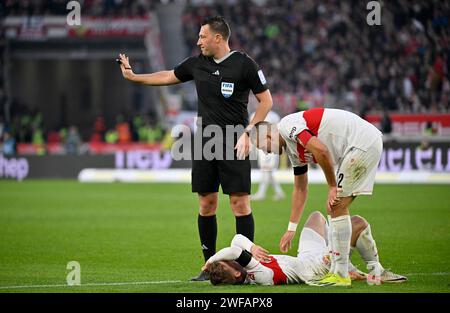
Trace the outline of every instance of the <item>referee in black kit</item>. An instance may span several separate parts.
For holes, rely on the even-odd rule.
[[[248,134],[253,125],[264,120],[272,105],[272,98],[262,71],[256,63],[243,52],[231,51],[229,47],[230,27],[224,18],[217,16],[205,20],[201,27],[197,44],[201,50],[201,54],[186,59],[172,70],[146,74],[134,74],[126,54],[119,54],[120,65],[124,78],[133,82],[154,86],[171,85],[193,80],[195,81],[198,98],[198,127],[221,128],[224,135],[226,126],[242,126],[241,134],[233,136],[230,143],[230,138],[220,138],[223,145],[223,157],[210,160],[193,158],[192,169],[192,192],[198,193],[199,204],[198,227],[202,249],[205,261],[216,253],[217,224],[216,215],[219,185],[221,185],[224,193],[229,195],[230,205],[236,220],[236,233],[243,234],[254,242],[254,221],[250,205],[251,173],[250,161],[248,157],[250,144]],[[255,94],[259,104],[253,119],[249,124],[247,105],[250,90]],[[202,272],[192,281],[202,281],[210,279],[208,273]],[[201,134],[203,144],[211,138]],[[225,158],[230,155],[230,148],[233,159]]]

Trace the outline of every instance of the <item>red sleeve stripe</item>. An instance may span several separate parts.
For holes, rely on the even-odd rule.
[[[303,117],[306,121],[307,127],[315,136],[318,136],[318,131],[320,126],[324,111],[324,108],[313,108],[315,109],[310,109],[306,111],[303,113]]]
[[[312,137],[311,133],[307,130],[304,130],[298,134],[297,137],[302,145],[304,146],[302,147],[306,147],[306,146],[308,142],[311,138]]]

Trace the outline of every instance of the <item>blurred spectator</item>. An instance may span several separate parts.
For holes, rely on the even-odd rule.
[[[153,119],[149,120],[151,121],[147,120],[139,129],[139,141],[142,142],[146,143],[153,144],[162,140],[163,136],[163,130],[159,124]]]
[[[93,133],[90,140],[92,142],[99,142],[103,141],[104,136],[106,131],[106,127],[104,118],[102,115],[98,115],[95,120],[94,123],[93,129]]]
[[[387,109],[384,109],[381,121],[381,130],[383,134],[390,134],[392,131],[392,122]]]
[[[111,129],[107,131],[105,135],[105,142],[112,144],[117,143],[118,139],[118,135],[115,129]]]
[[[433,148],[432,147],[427,139],[423,139],[419,145],[418,147],[417,145],[417,150],[424,151],[428,151]],[[427,170],[431,170],[432,168],[432,163],[430,162],[426,162],[422,163],[422,168]]]
[[[175,140],[172,136],[171,134],[171,130],[170,129],[166,129],[164,132],[163,139],[162,137],[161,143],[161,147],[162,151],[170,151]]]
[[[127,121],[125,121],[122,115],[119,115],[116,120],[116,130],[119,144],[120,143],[126,143],[131,141],[131,134],[130,127]]]
[[[79,150],[82,143],[78,130],[76,126],[71,126],[69,129],[65,143],[66,153],[69,154],[74,155],[79,154]]]
[[[428,121],[426,124],[424,131],[424,134],[430,136],[435,135],[437,133],[437,129],[436,129],[431,121]]]
[[[33,125],[32,128],[32,143],[35,147],[38,155],[44,155],[46,151],[46,147],[45,143],[44,136],[42,129],[37,125]]]
[[[16,145],[15,140],[11,135],[9,132],[4,132],[3,135],[3,142],[2,153],[6,156],[14,156],[16,153]]]

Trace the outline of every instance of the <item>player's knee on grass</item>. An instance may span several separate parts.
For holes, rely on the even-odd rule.
[[[358,215],[351,216],[352,230],[351,245],[354,246],[356,245],[356,242],[359,236],[363,230],[367,228],[368,224],[367,220],[366,220],[362,217]]]
[[[213,194],[199,194],[199,212],[201,216],[211,216],[215,214],[216,214],[217,207],[218,203],[218,198],[216,193],[211,193]]]
[[[322,213],[318,211],[313,211],[309,216],[304,226],[312,229],[318,233],[322,236],[326,235],[325,234],[325,230],[324,225],[325,227],[326,220]]]

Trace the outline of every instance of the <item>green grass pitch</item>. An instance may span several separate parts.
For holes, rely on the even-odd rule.
[[[0,181],[0,292],[214,292],[293,292],[304,293],[327,292],[450,292],[450,187],[445,185],[376,185],[373,197],[358,197],[351,207],[351,213],[365,216],[371,224],[384,266],[402,274],[408,275],[409,281],[403,284],[388,284],[370,287],[364,282],[354,282],[351,288],[324,288],[299,285],[266,287],[260,286],[213,286],[208,283],[189,283],[188,279],[199,273],[202,261],[197,229],[197,195],[190,193],[190,184],[81,184],[75,181]],[[278,243],[287,226],[290,209],[290,199],[277,202],[269,200],[252,203],[256,227],[255,237],[257,242],[275,254],[279,254]],[[234,233],[235,225],[227,197],[221,194],[218,212],[218,249],[228,245]],[[312,210],[324,210],[327,188],[323,185],[311,185],[306,209],[301,224]],[[67,263],[74,260],[81,264],[81,286],[66,286]],[[292,191],[292,185],[283,185],[287,195]],[[353,262],[363,268],[358,255]],[[290,253],[294,256],[299,237]]]

